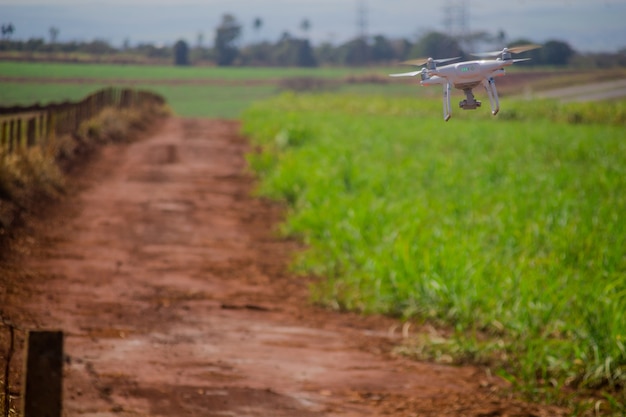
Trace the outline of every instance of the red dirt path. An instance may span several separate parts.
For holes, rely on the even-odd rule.
[[[251,196],[255,181],[245,170],[246,141],[238,135],[237,122],[171,118],[157,134],[131,144],[107,146],[74,182],[80,189],[54,209],[54,215],[27,228],[19,250],[6,270],[14,272],[12,288],[0,293],[4,314],[29,327],[61,329],[66,333],[64,416],[129,416],[550,416],[565,414],[563,410],[521,402],[503,395],[507,385],[478,368],[416,362],[390,354],[400,335],[392,319],[326,311],[308,304],[308,280],[290,275],[286,268],[291,255],[300,248],[296,242],[278,238],[273,232],[282,212],[277,205]]]

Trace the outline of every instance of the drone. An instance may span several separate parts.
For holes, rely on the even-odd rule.
[[[425,66],[421,70],[397,74],[389,74],[393,77],[409,77],[420,75],[421,79],[420,83],[422,86],[443,85],[443,112],[444,120],[448,121],[451,116],[450,93],[452,87],[462,90],[466,98],[459,103],[460,109],[471,110],[481,107],[481,102],[475,99],[473,89],[480,84],[484,86],[490,102],[491,112],[495,116],[500,108],[499,100],[494,78],[505,75],[504,67],[510,66],[515,63],[529,60],[531,58],[513,59],[511,54],[517,54],[539,48],[539,45],[530,44],[509,48],[505,48],[500,51],[472,54],[478,57],[496,57],[496,60],[484,60],[466,61],[439,67],[436,65],[460,59],[460,57],[441,59],[423,58],[406,61],[402,64],[417,66]]]

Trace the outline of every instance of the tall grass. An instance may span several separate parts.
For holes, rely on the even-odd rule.
[[[289,202],[290,211],[283,231],[301,237],[309,249],[296,261],[296,268],[326,277],[315,289],[317,300],[337,308],[355,309],[438,321],[452,325],[465,353],[478,348],[473,357],[482,357],[485,350],[497,350],[500,366],[530,386],[539,387],[544,380],[579,388],[609,385],[623,396],[626,379],[626,146],[623,131],[623,104],[573,108],[547,102],[535,103],[539,109],[553,108],[552,113],[530,108],[526,103],[507,103],[512,115],[494,119],[479,112],[458,113],[448,124],[441,120],[440,103],[398,99],[286,95],[253,107],[244,116],[244,130],[263,150],[249,159],[262,178],[261,193]],[[580,111],[576,125],[562,123],[572,111]],[[498,343],[481,343],[485,334]],[[589,120],[607,124],[585,124]]]

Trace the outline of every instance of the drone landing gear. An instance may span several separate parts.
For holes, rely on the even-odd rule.
[[[488,95],[490,102],[492,113],[494,115],[498,114],[499,108],[499,100],[497,90],[495,84],[494,78],[492,76],[491,78],[483,80],[482,83]]]
[[[450,92],[451,88],[450,83],[444,83],[443,86],[443,111],[444,121],[447,121],[446,122],[450,119],[451,115],[450,94]]]
[[[493,77],[483,80],[482,83],[487,93],[489,100],[492,114],[495,115],[499,112],[499,98]],[[481,101],[476,100],[472,90],[476,85],[472,83],[472,87],[462,88],[466,98],[459,102],[459,107],[464,110],[473,110],[481,107]],[[445,121],[448,121],[451,117],[451,105],[450,103],[451,83],[443,83],[443,116]]]
[[[476,100],[474,96],[471,88],[462,89],[466,96],[466,99],[459,102],[459,106],[461,109],[468,110],[472,110],[477,108],[481,106],[481,102]]]

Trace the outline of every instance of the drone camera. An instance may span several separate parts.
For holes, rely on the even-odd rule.
[[[459,102],[459,107],[464,110],[472,110],[476,109],[481,106],[481,102],[475,100],[471,102],[467,100],[463,100]]]

